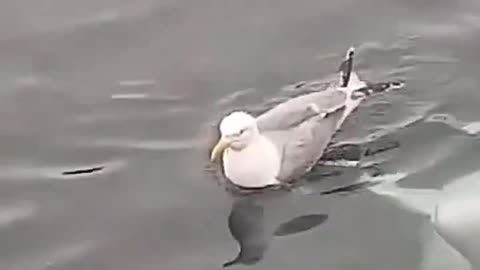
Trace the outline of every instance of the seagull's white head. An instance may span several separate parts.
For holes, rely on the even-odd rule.
[[[259,131],[256,123],[256,119],[248,113],[240,111],[235,111],[224,117],[219,125],[220,135],[221,136],[219,140],[213,149],[211,153],[211,161],[215,160],[222,156],[225,149],[229,148],[236,151],[242,150],[244,148],[259,134]]]

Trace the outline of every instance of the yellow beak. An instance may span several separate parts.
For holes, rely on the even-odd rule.
[[[215,161],[219,159],[222,155],[225,149],[229,147],[231,143],[221,137],[220,139],[214,147],[211,152],[211,156],[210,159],[211,161]]]

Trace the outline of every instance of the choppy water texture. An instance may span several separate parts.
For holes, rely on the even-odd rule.
[[[340,139],[353,141],[386,134],[400,146],[387,153],[380,167],[386,174],[407,171],[416,173],[402,184],[414,188],[438,188],[458,177],[478,169],[479,144],[477,138],[460,132],[457,128],[476,129],[480,106],[479,81],[480,3],[476,0],[442,1],[378,0],[298,1],[272,0],[245,1],[193,0],[106,0],[64,1],[4,0],[0,4],[0,270],[76,269],[154,269],[177,270],[219,269],[238,254],[238,246],[229,229],[241,235],[250,228],[259,242],[253,244],[262,255],[254,255],[250,265],[240,266],[255,269],[380,269],[440,269],[438,265],[465,265],[441,241],[431,241],[433,232],[424,218],[406,211],[387,199],[363,191],[353,196],[303,196],[299,193],[267,200],[264,205],[240,208],[252,220],[229,227],[229,215],[237,210],[231,196],[220,187],[205,170],[212,127],[223,114],[237,107],[261,111],[291,95],[298,82],[320,80],[336,70],[345,50],[352,44],[357,47],[356,70],[365,80],[403,79],[408,83],[403,91],[376,97],[362,106],[349,121]],[[321,186],[337,183],[334,176],[327,181],[315,183]]]

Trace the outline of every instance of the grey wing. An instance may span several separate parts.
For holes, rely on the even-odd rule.
[[[311,169],[314,164],[320,159],[336,131],[337,124],[342,118],[345,107],[343,107],[329,114],[324,118],[317,116],[311,118],[289,132],[288,133],[288,138],[284,138],[283,145],[280,149],[282,156],[282,161],[279,175],[277,177],[279,181],[287,182],[298,178],[302,176]]]
[[[261,115],[257,117],[257,124],[261,132],[279,130],[283,130],[298,126],[299,124],[320,113],[328,113],[337,110],[345,105],[347,97],[346,93],[335,88],[331,88],[321,92],[316,92],[296,97],[278,105]]]

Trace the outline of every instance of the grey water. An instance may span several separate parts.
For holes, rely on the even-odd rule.
[[[234,264],[231,269],[380,269],[439,269],[437,260],[450,263],[446,248],[433,246],[424,235],[433,232],[425,219],[403,210],[388,200],[367,192],[359,192],[349,196],[303,196],[298,193],[269,198],[261,205],[239,204],[205,169],[214,126],[225,113],[237,108],[267,108],[291,94],[291,84],[319,80],[335,73],[347,47],[356,46],[355,69],[363,79],[373,81],[401,79],[407,83],[402,91],[377,96],[362,105],[349,120],[338,139],[346,141],[385,133],[400,146],[388,152],[379,167],[388,174],[404,170],[417,172],[403,184],[413,187],[437,188],[457,177],[477,170],[480,148],[477,140],[441,122],[429,122],[421,120],[435,113],[449,114],[464,122],[477,121],[480,110],[479,76],[480,62],[480,2],[473,0],[389,0],[289,1],[283,0],[231,1],[209,0],[82,0],[2,0],[0,8],[0,270],[69,269],[109,270],[149,269],[176,270],[221,269],[223,264],[237,256],[239,246],[232,233],[245,239],[251,247],[249,264]],[[335,176],[313,185],[337,185]],[[352,172],[346,181],[353,179],[357,173]]]

